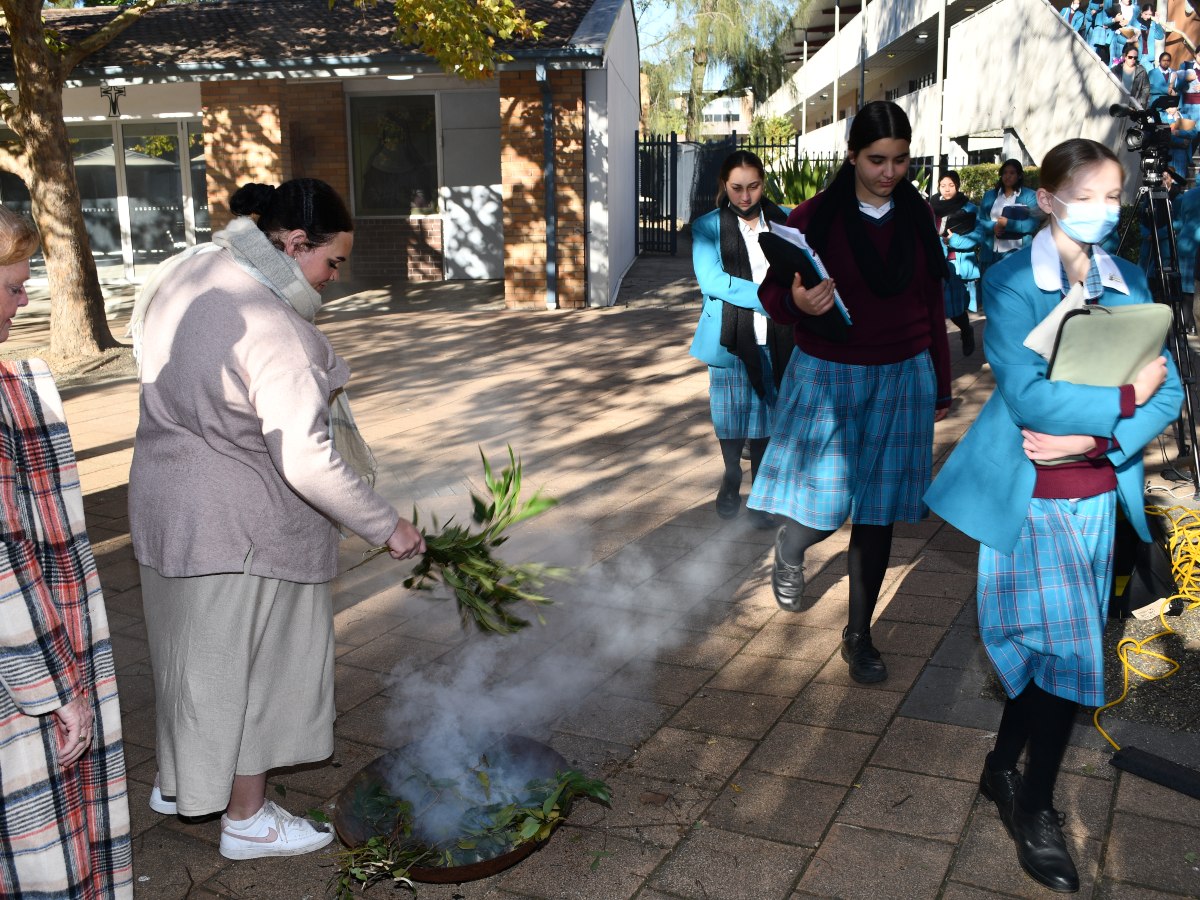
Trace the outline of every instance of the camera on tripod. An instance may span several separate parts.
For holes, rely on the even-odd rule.
[[[1164,180],[1164,174],[1170,167],[1172,132],[1170,124],[1162,121],[1160,111],[1178,106],[1181,98],[1169,95],[1159,98],[1146,109],[1116,104],[1109,107],[1111,117],[1131,119],[1124,138],[1126,149],[1140,156],[1141,183],[1133,204],[1140,214],[1130,219],[1120,242],[1123,247],[1139,218],[1147,231],[1142,256],[1148,262],[1147,277],[1152,298],[1172,308],[1172,325],[1167,341],[1184,386],[1184,402],[1174,430],[1180,459],[1191,459],[1191,473],[1182,477],[1193,482],[1193,499],[1200,500],[1200,441],[1197,437],[1197,408],[1193,391],[1197,369],[1187,338],[1192,312],[1183,302],[1172,209],[1172,194]],[[1173,179],[1175,188],[1180,188],[1186,171]]]
[[[1162,121],[1159,111],[1177,106],[1180,98],[1172,96],[1162,96],[1146,109],[1118,104],[1109,106],[1109,114],[1116,118],[1130,118],[1130,123],[1124,137],[1126,149],[1140,155],[1141,172],[1144,183],[1153,187],[1161,184],[1163,171],[1169,166],[1172,134],[1170,125]]]

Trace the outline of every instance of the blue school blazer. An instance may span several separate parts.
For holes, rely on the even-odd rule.
[[[1036,191],[1027,187],[1021,187],[1007,205],[1024,205],[1030,209],[1030,217],[1022,220],[1010,220],[1007,225],[1005,234],[1013,238],[1020,237],[1023,242],[1022,246],[1027,248],[1033,234],[1040,226],[1043,215],[1038,207]],[[997,188],[986,190],[978,210],[978,220],[989,240],[995,236],[992,231],[995,221],[990,214],[998,194]]]
[[[1119,389],[1047,381],[1047,361],[1021,343],[1028,334],[1062,299],[1060,291],[1040,291],[1033,279],[1030,248],[1025,248],[998,262],[984,277],[989,316],[984,349],[996,381],[996,389],[925,495],[926,505],[965,534],[1003,554],[1013,551],[1033,496],[1037,467],[1023,454],[1021,427],[1049,434],[1085,434],[1115,438],[1118,446],[1107,454],[1116,469],[1119,497],[1126,515],[1144,541],[1150,539],[1144,511],[1142,450],[1178,416],[1183,394],[1176,368],[1168,355],[1168,378],[1153,397],[1129,418],[1120,418]],[[1115,306],[1151,301],[1145,277],[1135,265],[1113,257],[1131,293],[1105,288],[1101,304]]]
[[[981,276],[981,270],[979,256],[981,249],[988,244],[993,236],[978,220],[978,211],[973,203],[968,202],[964,207],[963,211],[976,216],[976,226],[969,234],[948,233],[948,243],[942,245],[945,253],[951,250],[956,251],[956,257],[950,264],[962,280],[967,281],[978,280]]]
[[[758,286],[753,281],[732,276],[723,269],[720,251],[720,229],[719,210],[712,210],[691,223],[694,268],[703,299],[703,304],[695,335],[689,350],[691,355],[712,367],[729,368],[741,361],[720,343],[723,306],[725,302],[767,315],[758,298]],[[790,213],[791,208],[780,206],[784,214]]]

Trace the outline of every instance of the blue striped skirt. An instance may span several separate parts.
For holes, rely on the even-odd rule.
[[[928,352],[898,363],[883,365],[850,365],[813,358],[797,348],[792,355],[780,389],[771,439],[747,504],[751,507],[787,517],[819,530],[835,530],[850,516],[855,524],[884,524],[920,521],[927,511],[922,499],[930,480],[936,383]]]
[[[1104,703],[1102,632],[1105,626],[1111,587],[1116,494],[1112,492],[1080,500],[1033,499],[1014,551],[1005,555],[981,544],[979,560],[978,613],[981,640],[1008,695],[1014,698],[1032,681],[1049,693],[1091,707]]]
[[[710,406],[712,419],[718,440],[766,438],[770,436],[772,415],[769,402],[757,395],[752,386],[745,366],[739,358],[732,366],[727,368],[709,367],[710,381]],[[764,380],[769,383],[768,396],[774,391],[769,355],[760,349]]]

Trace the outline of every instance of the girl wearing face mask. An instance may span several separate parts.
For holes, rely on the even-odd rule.
[[[1078,707],[1104,703],[1102,635],[1112,580],[1113,531],[1118,503],[1143,540],[1149,540],[1142,498],[1142,451],[1177,415],[1183,394],[1175,367],[1165,353],[1122,387],[1099,387],[1048,381],[1046,359],[1023,345],[1028,333],[1057,306],[1073,285],[1082,284],[1090,303],[1113,306],[1153,302],[1143,273],[1135,266],[1097,246],[1116,226],[1124,171],[1113,152],[1097,142],[1075,138],[1052,149],[1043,160],[1037,202],[1050,219],[1030,246],[989,270],[983,281],[995,302],[990,309],[985,351],[998,387],[925,496],[931,509],[980,543],[977,607],[981,641],[1008,696],[993,749],[984,762],[979,790],[996,804],[1023,869],[1039,883],[1059,892],[1078,891],[1079,879],[1053,804],[1054,786]],[[1029,748],[1024,773],[1017,771],[1017,759]],[[1079,457],[1076,461],[1048,465],[1065,457]]]
[[[711,414],[724,462],[724,473],[715,504],[720,518],[735,518],[741,505],[742,448],[748,441],[752,479],[756,476],[770,436],[772,404],[793,346],[791,328],[769,321],[758,298],[758,288],[769,267],[757,240],[771,222],[785,222],[789,211],[764,197],[765,170],[762,161],[750,151],[738,150],[725,159],[719,174],[717,208],[697,219],[692,225],[693,263],[704,303],[690,353],[709,365]],[[752,522],[758,527],[770,527],[773,523],[767,514],[751,511]]]
[[[1084,12],[1080,8],[1080,0],[1072,0],[1070,5],[1062,9],[1061,14],[1065,22],[1076,32],[1082,32],[1084,21]]]

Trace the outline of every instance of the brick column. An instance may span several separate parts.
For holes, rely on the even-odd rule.
[[[285,162],[285,178],[317,178],[329,184],[350,204],[350,176],[345,94],[341,82],[287,82],[284,94],[285,108],[284,135],[288,152]],[[312,112],[320,110],[320,116],[314,116]]]
[[[546,251],[542,92],[532,71],[500,73],[501,139],[505,250],[505,304],[511,308],[544,308],[546,285],[545,269]],[[579,71],[551,71],[550,79],[555,112],[557,247],[557,296],[559,307],[582,307],[586,305],[585,181],[583,72]]]
[[[214,230],[224,227],[230,219],[229,199],[240,185],[250,182],[277,184],[287,177],[286,150],[284,139],[284,84],[279,80],[201,82],[201,93],[210,216]]]

